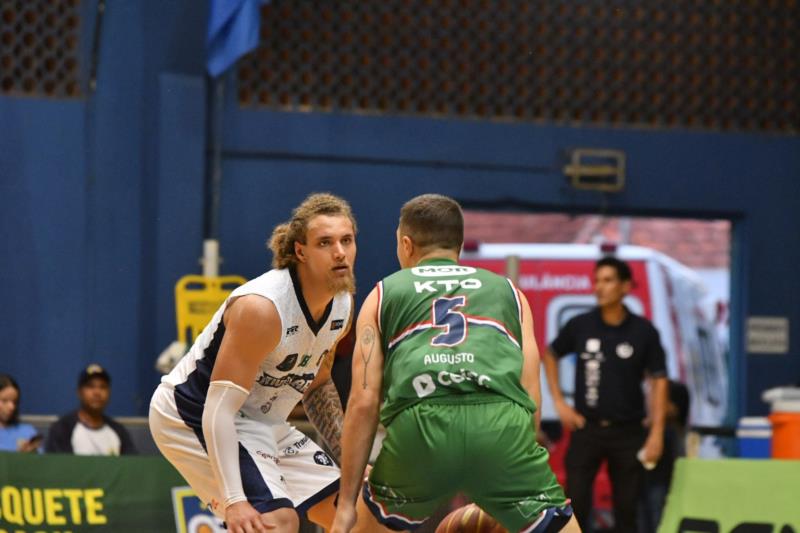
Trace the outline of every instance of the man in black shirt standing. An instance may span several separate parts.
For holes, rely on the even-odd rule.
[[[618,259],[607,256],[596,263],[594,271],[594,290],[598,305],[590,312],[574,317],[561,330],[545,354],[543,360],[550,390],[563,427],[573,432],[566,457],[567,487],[578,522],[584,531],[591,531],[592,490],[594,479],[603,459],[607,460],[612,486],[616,532],[621,533],[635,532],[637,501],[644,471],[643,464],[655,464],[662,454],[667,385],[665,355],[657,331],[647,319],[631,313],[622,302],[630,290],[632,281],[630,266]],[[559,387],[558,358],[572,353],[577,354],[574,409],[566,403]],[[649,381],[651,398],[648,429],[645,425],[646,411],[642,383],[645,378]]]

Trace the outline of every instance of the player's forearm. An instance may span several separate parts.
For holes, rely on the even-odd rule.
[[[536,407],[536,411],[534,416],[535,422],[535,426],[537,429],[541,427],[541,415],[542,403],[541,390],[539,376],[539,372],[537,371],[534,377],[534,381],[529,392],[535,403]]]
[[[237,502],[246,501],[239,470],[239,445],[234,422],[235,415],[248,396],[248,391],[242,387],[230,381],[223,380],[211,381],[203,411],[202,422],[202,428],[208,454],[212,469],[225,498],[223,503],[225,507]]]
[[[559,374],[558,361],[549,349],[545,349],[542,361],[544,365],[548,386],[552,397],[555,403],[565,402],[560,388],[559,379]]]
[[[540,376],[538,366],[540,362],[537,356],[530,364],[530,366],[523,373],[522,383],[526,391],[536,406],[536,411],[534,417],[536,427],[540,428],[540,417],[542,401],[541,395]]]
[[[650,430],[651,434],[663,434],[665,424],[668,388],[667,378],[653,378],[651,381],[651,392],[650,413],[651,426]]]
[[[308,417],[324,441],[337,464],[341,464],[341,441],[343,422],[343,413],[340,398],[332,380],[328,381],[310,391],[304,396],[303,405]]]
[[[340,489],[339,505],[355,505],[374,440],[378,423],[378,403],[369,401],[361,402],[354,400],[352,396],[348,402],[348,408],[344,421],[344,435],[342,441],[343,452],[342,457]]]

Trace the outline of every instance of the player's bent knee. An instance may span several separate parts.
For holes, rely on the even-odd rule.
[[[270,512],[262,514],[265,523],[275,527],[277,532],[297,532],[299,528],[299,518],[297,512],[291,508],[280,508]]]
[[[307,510],[306,517],[312,522],[326,529],[330,529],[334,519],[336,510],[334,503],[339,493],[335,492]]]

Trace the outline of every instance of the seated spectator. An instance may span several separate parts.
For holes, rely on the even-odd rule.
[[[79,374],[77,391],[80,405],[78,410],[67,414],[58,419],[49,430],[44,451],[52,453],[73,453],[79,455],[123,455],[136,453],[131,437],[125,428],[104,413],[110,397],[110,376],[100,365],[92,364]]]
[[[0,451],[36,452],[39,448],[42,438],[31,424],[19,423],[19,410],[20,390],[18,384],[10,375],[0,374]]]

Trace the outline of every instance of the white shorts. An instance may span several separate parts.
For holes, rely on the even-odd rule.
[[[236,417],[235,423],[239,441],[239,464],[245,494],[255,509],[262,513],[284,507],[295,508],[300,515],[328,496],[339,490],[340,470],[327,454],[308,437],[287,423],[266,426],[263,422]],[[218,504],[226,499],[220,490],[211,468],[197,414],[178,413],[173,388],[162,384],[156,390],[150,404],[149,419],[150,430],[160,451],[182,475],[200,498],[217,515],[224,518],[224,509]]]

